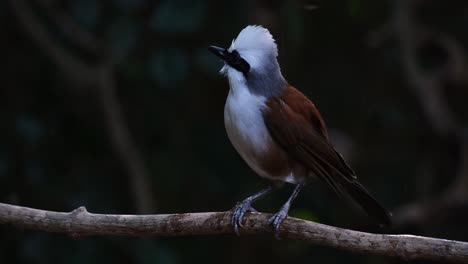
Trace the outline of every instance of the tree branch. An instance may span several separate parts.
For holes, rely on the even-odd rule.
[[[141,237],[151,236],[156,237],[165,237],[203,235],[232,234],[232,227],[230,222],[231,212],[217,212],[174,214],[146,215],[124,215],[94,214],[87,212],[85,208],[81,207],[69,213],[47,211],[5,204],[0,203],[0,223],[13,225],[20,228],[67,234],[78,237],[96,235],[105,235]],[[352,252],[402,258],[406,260],[432,260],[456,263],[468,263],[468,243],[456,241],[409,235],[395,235],[373,234],[334,227],[294,218],[287,218],[281,226],[280,235],[283,239],[300,240],[316,245],[325,246]],[[241,233],[250,235],[271,234],[272,230],[267,221],[271,215],[260,213],[249,213]]]

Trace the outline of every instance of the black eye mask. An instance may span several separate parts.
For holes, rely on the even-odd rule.
[[[243,74],[246,79],[250,70],[250,66],[245,59],[243,59],[240,55],[237,50],[233,50],[233,51],[229,53],[230,52],[226,50],[224,55],[226,63],[237,70],[243,73]]]

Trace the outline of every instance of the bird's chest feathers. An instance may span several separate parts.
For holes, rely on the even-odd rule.
[[[267,99],[265,97],[252,94],[246,87],[237,87],[232,85],[226,102],[224,115],[226,131],[231,142],[235,148],[250,167],[260,176],[275,180],[289,176],[289,167],[288,160],[286,156],[272,139],[266,126],[263,117],[263,110],[267,107],[265,104]]]
[[[266,151],[270,138],[263,119],[263,114],[262,112],[265,107],[266,98],[264,97],[251,94],[246,88],[242,89],[231,89],[226,102],[224,114],[225,124],[228,136],[235,147],[245,159],[247,155],[261,154],[261,152]]]

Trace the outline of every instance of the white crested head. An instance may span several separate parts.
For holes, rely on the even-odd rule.
[[[271,33],[265,27],[254,25],[249,25],[243,29],[233,41],[230,47],[226,51],[221,51],[216,47],[215,55],[224,59],[225,63],[224,67],[221,69],[221,73],[227,76],[230,82],[231,87],[236,84],[245,84],[251,92],[261,94],[266,96],[277,95],[284,89],[287,83],[281,73],[280,67],[277,60],[278,52],[277,45]]]
[[[236,50],[240,53],[247,52],[252,52],[263,53],[264,55],[268,55],[276,57],[278,55],[277,46],[273,37],[269,31],[265,28],[261,26],[255,25],[249,25],[242,30],[239,34],[236,39],[233,40],[232,44],[229,49],[229,51]]]
[[[247,61],[252,69],[261,70],[265,66],[264,64],[271,61],[276,61],[278,54],[277,45],[269,30],[261,26],[255,25],[249,25],[242,30],[237,37],[233,40],[231,45],[228,49],[229,53],[235,50],[241,54],[239,55]],[[220,71],[223,73],[228,73],[228,67],[227,65]]]

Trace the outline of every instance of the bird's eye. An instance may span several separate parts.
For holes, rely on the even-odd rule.
[[[246,78],[250,70],[250,66],[245,59],[242,58],[237,50],[233,50],[230,54],[229,58],[227,61],[231,66],[243,73]]]
[[[239,52],[237,50],[233,50],[232,53],[233,56],[236,57],[240,57]]]
[[[239,62],[241,58],[239,52],[236,50],[234,50],[232,51],[233,61],[238,62]]]

